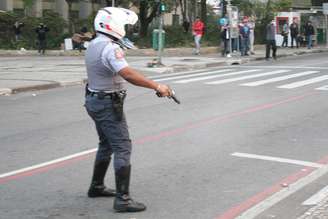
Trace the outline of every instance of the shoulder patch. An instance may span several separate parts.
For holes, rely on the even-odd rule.
[[[115,50],[115,55],[116,59],[123,59],[124,57],[124,53],[122,49],[118,48],[116,49]]]

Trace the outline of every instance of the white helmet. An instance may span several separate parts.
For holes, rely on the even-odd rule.
[[[110,7],[106,7],[101,9],[100,9],[97,14],[94,21],[94,27],[97,32],[102,32],[100,33],[108,34],[118,39],[122,39],[125,35],[125,25],[128,24],[134,25],[137,21],[138,17],[136,13],[130,10],[123,8]]]

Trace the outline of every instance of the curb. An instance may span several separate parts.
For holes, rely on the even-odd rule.
[[[32,91],[45,90],[62,87],[67,87],[79,85],[82,85],[86,83],[87,79],[83,79],[83,80],[74,81],[62,82],[56,82],[45,84],[35,85],[18,87],[14,88],[0,88],[0,95],[7,96],[12,94],[16,94],[18,93]]]

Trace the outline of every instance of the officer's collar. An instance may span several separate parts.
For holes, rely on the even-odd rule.
[[[109,38],[109,40],[110,40],[114,43],[118,45],[123,49],[125,50],[130,49],[135,49],[135,47],[133,43],[134,42],[132,42],[127,38],[118,39],[108,34],[101,32],[97,32],[97,35],[103,37]]]

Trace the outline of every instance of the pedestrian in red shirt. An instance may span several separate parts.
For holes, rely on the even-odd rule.
[[[195,47],[194,54],[199,55],[200,51],[200,42],[202,37],[204,33],[204,24],[200,19],[200,17],[196,17],[196,19],[192,26],[192,29],[195,43]]]

